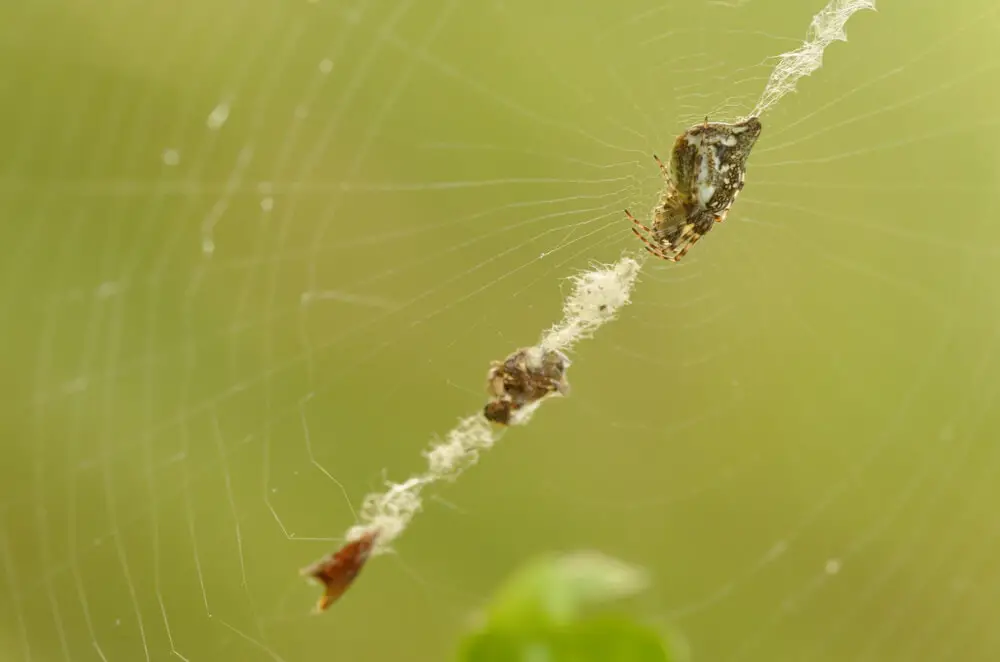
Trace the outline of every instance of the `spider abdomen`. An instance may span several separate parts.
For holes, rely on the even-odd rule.
[[[712,229],[715,223],[723,220],[744,185],[746,161],[762,129],[759,118],[751,117],[735,124],[705,122],[688,129],[674,141],[669,168],[657,159],[667,183],[667,188],[653,214],[652,227],[647,228],[626,211],[633,224],[633,231],[645,244],[648,251],[663,259],[678,261],[697,240]]]

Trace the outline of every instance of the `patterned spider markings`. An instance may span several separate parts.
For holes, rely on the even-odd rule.
[[[678,262],[698,240],[712,229],[715,223],[722,222],[744,186],[746,161],[763,128],[758,117],[750,117],[738,123],[704,122],[690,128],[676,138],[668,167],[654,155],[666,184],[665,190],[653,213],[652,228],[643,225],[626,209],[625,214],[633,223],[632,232],[644,242],[647,250],[658,258]]]

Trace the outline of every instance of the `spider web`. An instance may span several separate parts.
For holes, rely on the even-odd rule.
[[[296,570],[337,547],[364,494],[420,468],[427,440],[482,404],[488,363],[536,340],[557,317],[569,275],[640,249],[621,210],[646,218],[662,186],[652,153],[667,154],[675,134],[705,117],[730,121],[754,107],[778,54],[797,48],[821,2],[626,2],[594,7],[562,2],[182,2],[163,4],[22,3],[2,9],[6,61],[0,279],[5,453],[0,541],[0,647],[16,660],[447,660],[470,616],[505,574],[532,554],[553,549],[596,548],[648,567],[657,580],[644,613],[681,631],[694,657],[717,660],[996,660],[1000,473],[998,386],[998,126],[996,12],[987,0],[969,1],[961,11],[927,0],[888,5],[851,21],[849,42],[827,50],[823,68],[766,115],[742,195],[727,219],[676,265],[650,260],[622,318],[576,352],[569,376],[574,391],[516,430],[462,481],[436,489],[411,531],[322,619],[307,615],[317,595]]]

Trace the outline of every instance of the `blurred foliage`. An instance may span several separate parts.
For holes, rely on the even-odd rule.
[[[646,586],[646,577],[643,571],[614,559],[590,552],[559,555],[550,555],[530,563],[516,573],[499,589],[486,609],[483,625],[462,642],[459,658],[462,662],[511,662],[515,661],[576,662],[667,662],[672,659],[662,636],[653,628],[612,608],[612,603],[636,593]]]

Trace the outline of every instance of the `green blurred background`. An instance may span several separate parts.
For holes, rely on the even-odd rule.
[[[437,489],[394,551],[371,562],[345,599],[321,618],[308,615],[318,591],[300,580],[297,569],[334,549],[365,494],[421,468],[426,444],[483,403],[487,364],[528,343],[557,318],[568,275],[639,249],[621,209],[646,214],[661,185],[652,154],[667,155],[674,136],[700,118],[733,119],[753,107],[778,54],[798,47],[821,0],[559,2],[188,0],[165,3],[54,1],[6,4],[0,11],[3,52],[0,117],[0,387],[3,391],[0,546],[0,658],[14,660],[447,660],[476,609],[510,570],[541,551],[592,547],[651,569],[655,583],[643,615],[682,631],[698,660],[1000,660],[998,522],[1000,446],[998,395],[1000,137],[1000,19],[992,0],[884,2],[848,22],[849,41],[828,48],[822,68],[766,115],[741,198],[728,218],[679,265],[648,261],[631,308],[574,355],[571,397],[545,407],[528,427],[512,430],[463,480]]]

